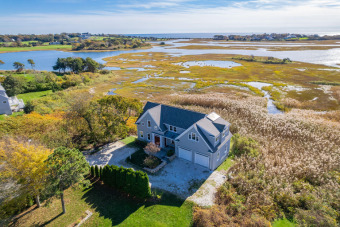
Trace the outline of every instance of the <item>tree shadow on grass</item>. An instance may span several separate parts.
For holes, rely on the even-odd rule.
[[[111,188],[101,184],[102,183],[98,182],[93,184],[91,188],[83,195],[82,199],[85,199],[85,202],[92,206],[90,207],[93,209],[106,219],[110,219],[112,221],[112,225],[117,225],[121,223],[141,207],[149,207],[155,205],[161,205],[181,207],[185,200],[178,199],[175,195],[164,192],[157,191],[158,195],[162,194],[160,199],[150,199],[147,201],[143,201],[135,198],[131,198],[121,194],[120,192],[116,191]]]

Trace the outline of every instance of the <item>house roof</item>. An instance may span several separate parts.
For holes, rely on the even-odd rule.
[[[180,108],[175,107],[162,104],[150,102],[147,102],[144,108],[142,113],[138,119],[146,112],[148,111],[153,118],[156,122],[161,128],[161,129],[165,129],[164,123],[165,124],[166,124],[174,126],[185,129],[189,128],[191,126],[198,121],[202,119],[206,116],[205,114],[201,113]]]

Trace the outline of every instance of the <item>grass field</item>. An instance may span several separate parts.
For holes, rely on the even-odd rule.
[[[33,92],[22,94],[17,95],[17,96],[19,99],[23,99],[24,103],[25,103],[34,99],[40,98],[53,93],[52,90],[49,90],[45,91]]]
[[[192,210],[193,204],[179,199],[173,195],[159,192],[158,193],[162,198],[156,201],[144,202],[122,197],[104,186],[97,183],[85,190],[79,189],[69,189],[65,192],[66,214],[62,215],[61,203],[59,199],[53,199],[49,205],[30,211],[15,223],[19,226],[71,226],[77,223],[86,216],[85,210],[89,210],[93,212],[92,217],[85,222],[83,226],[169,226],[190,226],[192,218]]]
[[[0,47],[0,53],[14,52],[27,51],[32,51],[49,50],[71,50],[72,48],[72,46],[70,45],[45,45],[47,46],[43,46],[27,47]]]

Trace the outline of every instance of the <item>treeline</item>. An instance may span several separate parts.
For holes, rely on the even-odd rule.
[[[73,43],[72,46],[72,50],[112,50],[121,49],[134,48],[138,48],[146,46],[150,46],[150,44],[140,39],[136,38],[118,37],[113,38],[109,37],[111,38],[105,38],[102,40],[92,40],[88,39],[79,43]]]
[[[14,96],[20,94],[32,92],[43,91],[49,90],[56,91],[64,89],[71,87],[76,86],[83,83],[85,84],[90,81],[90,77],[86,75],[72,74],[66,74],[62,76],[58,76],[53,73],[44,73],[34,74],[34,78],[27,78],[23,77],[22,73],[20,74],[13,74],[6,76],[2,83],[2,84],[5,89],[8,96]]]
[[[29,41],[48,42],[58,41],[69,40],[72,38],[81,36],[80,35],[80,33],[63,33],[59,34],[44,34],[40,35],[30,34],[8,35],[0,35],[0,42],[15,42],[20,41],[18,42]]]
[[[129,168],[120,167],[112,165],[107,165],[102,168],[97,166],[91,166],[91,175],[98,178],[104,182],[104,184],[124,192],[130,195],[135,196],[141,198],[147,198],[151,196],[151,190],[148,176],[145,172],[141,171],[134,171],[133,169]]]
[[[58,58],[56,63],[53,67],[54,71],[55,70],[66,72],[66,70],[68,70],[74,73],[89,72],[93,72],[93,73],[104,68],[104,65],[103,65],[88,57],[86,59],[80,58],[66,57],[68,58]]]
[[[246,56],[241,56],[233,57],[232,59],[238,60],[242,60],[250,62],[260,62],[268,64],[285,64],[293,62],[288,58],[280,59],[279,59],[272,57],[265,57],[267,58],[261,57],[256,57],[252,55],[250,57]]]

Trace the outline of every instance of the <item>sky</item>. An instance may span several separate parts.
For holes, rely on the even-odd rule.
[[[45,34],[50,33],[73,32],[107,33],[116,34],[147,34],[170,33],[260,33],[264,32],[289,33],[308,33],[331,34],[340,34],[340,0],[216,0],[166,0],[160,1],[152,0],[35,0],[0,0],[0,34]]]

